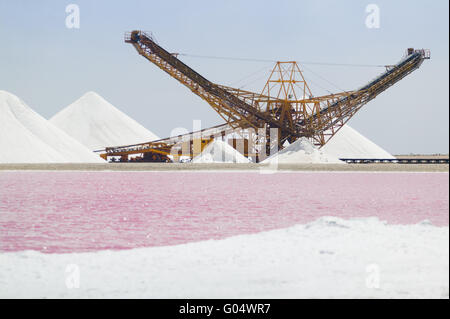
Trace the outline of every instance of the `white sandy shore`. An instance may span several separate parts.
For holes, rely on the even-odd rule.
[[[388,225],[375,219],[342,220],[337,218],[327,217],[305,225],[251,235],[243,235],[217,241],[207,241],[175,246],[69,254],[45,254],[30,251],[0,254],[0,297],[5,298],[104,298],[342,298],[449,298],[449,227],[436,227],[425,222],[417,225]],[[79,288],[67,288],[77,286],[77,274],[79,274]]]

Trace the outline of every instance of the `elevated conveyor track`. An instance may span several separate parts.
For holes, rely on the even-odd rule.
[[[169,155],[169,150],[178,147],[181,143],[198,138],[214,136],[223,136],[238,130],[244,131],[255,130],[256,134],[242,134],[246,140],[255,135],[255,141],[263,142],[267,146],[260,148],[254,148],[252,152],[261,153],[274,147],[281,148],[285,141],[292,142],[301,137],[306,137],[319,146],[325,145],[354,114],[375,97],[415,70],[419,68],[423,61],[430,58],[429,51],[408,49],[405,58],[395,65],[388,67],[385,72],[364,86],[354,91],[344,92],[317,97],[313,96],[299,67],[296,62],[277,62],[266,85],[260,94],[213,83],[178,59],[177,55],[169,52],[156,43],[151,34],[141,31],[133,31],[125,34],[125,42],[132,44],[138,53],[180,82],[205,101],[218,113],[225,123],[214,127],[195,132],[140,144],[106,147],[101,155],[105,159],[112,156],[121,156],[123,160],[127,160],[128,155],[150,152]],[[271,139],[269,129],[275,129],[277,136]]]
[[[363,106],[384,91],[402,79],[415,70],[418,69],[425,59],[430,59],[429,51],[425,50],[416,50],[408,52],[410,53],[396,65],[389,67],[387,71],[376,78],[361,88],[340,99],[328,106],[323,107],[320,112],[321,117],[329,117],[329,124],[321,126],[320,130],[325,131],[329,129],[338,122],[341,121],[355,113]],[[319,117],[317,114],[313,114],[311,120],[317,122]],[[316,124],[318,128],[321,125]],[[300,125],[304,125],[303,121]]]

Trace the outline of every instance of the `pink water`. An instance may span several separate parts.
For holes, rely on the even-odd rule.
[[[252,233],[309,222],[323,216],[336,216],[341,218],[370,217],[375,216],[392,224],[408,224],[417,223],[427,219],[435,225],[441,226],[449,224],[449,186],[447,173],[288,173],[272,174],[216,172],[191,173],[155,172],[0,172],[0,251],[16,251],[29,249],[52,253],[91,251],[105,249],[124,249],[137,247],[170,245],[209,239],[217,239],[239,234]]]

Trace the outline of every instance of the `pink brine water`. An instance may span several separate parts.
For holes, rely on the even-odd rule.
[[[168,245],[211,239],[218,239],[230,236],[292,226],[296,224],[309,222],[324,216],[336,216],[341,218],[376,217],[389,223],[410,224],[428,220],[438,226],[449,225],[449,186],[447,173],[286,173],[272,174],[217,172],[182,173],[164,172],[0,172],[0,251],[38,250],[45,252],[74,252]]]

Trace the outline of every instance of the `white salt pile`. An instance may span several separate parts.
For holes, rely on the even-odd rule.
[[[345,164],[336,157],[328,154],[322,150],[320,150],[315,146],[306,138],[301,138],[296,141],[260,163],[267,164],[279,163],[281,164],[310,163],[336,163]]]
[[[8,92],[0,90],[0,163],[59,163],[70,162],[101,163],[105,161],[82,145],[35,112],[16,96]]]
[[[251,161],[244,156],[231,146],[224,142],[219,140],[215,140],[207,145],[200,155],[195,157],[192,162],[195,163],[248,163]]]
[[[392,159],[395,157],[362,135],[354,129],[347,125],[344,125],[330,140],[327,144],[320,149],[330,155],[340,158],[371,159]]]
[[[59,112],[50,119],[52,123],[80,142],[91,150],[96,150],[101,149],[107,146],[115,146],[141,143],[159,139],[159,137],[119,110],[95,92],[88,92],[76,101]]]

